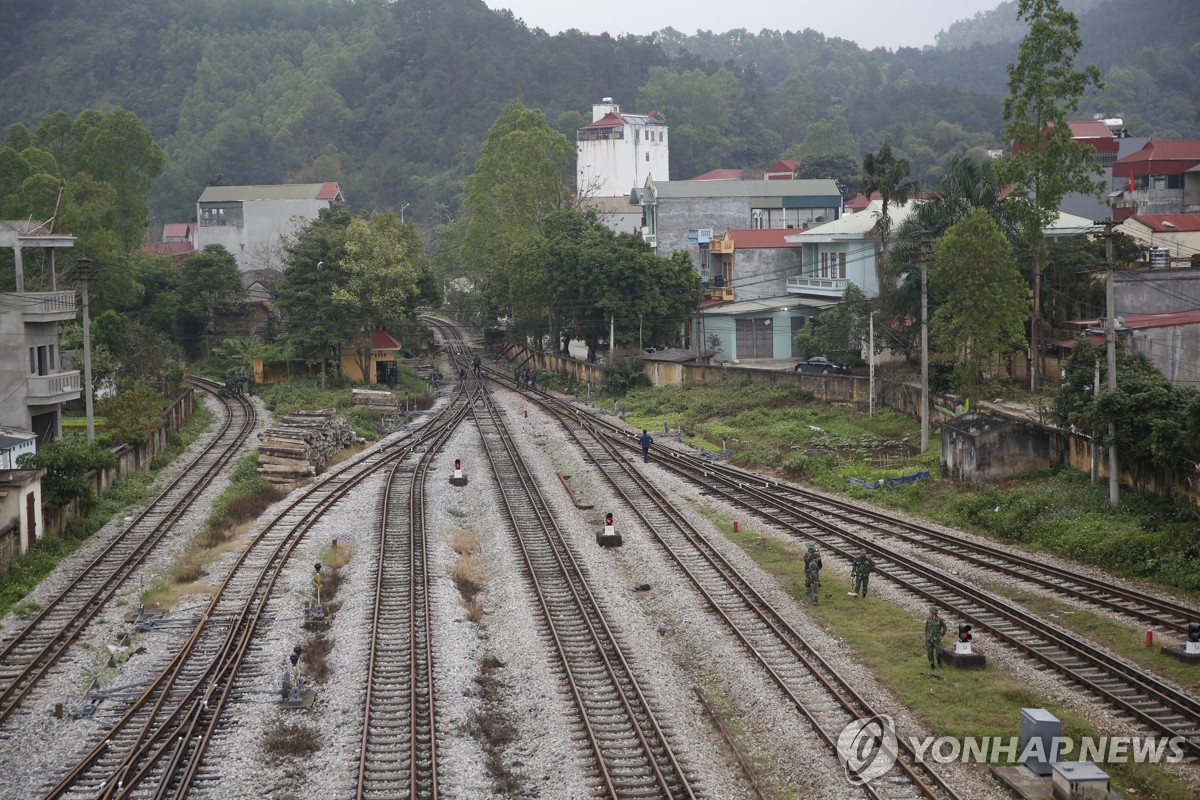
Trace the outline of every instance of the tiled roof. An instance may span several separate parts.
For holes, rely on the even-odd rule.
[[[578,128],[577,131],[614,128],[626,125],[666,125],[665,121],[652,115],[640,114],[624,114],[616,112],[607,112],[604,116],[585,126]]]
[[[1118,318],[1123,321],[1125,329],[1136,330],[1185,325],[1200,324],[1200,309],[1193,310],[1147,314],[1123,314]],[[1096,327],[1100,325],[1100,319],[1089,319],[1087,320],[1071,320],[1072,324],[1089,327]]]
[[[664,198],[733,197],[779,197],[818,196],[836,198],[840,202],[840,194],[833,179],[806,179],[789,181],[751,180],[725,181],[662,181],[654,184],[657,195]]]
[[[342,198],[339,184],[335,182],[325,182],[321,187],[316,196],[316,199],[323,200],[342,200]]]
[[[784,228],[786,229],[731,229],[726,232],[733,238],[735,250],[750,249],[795,248],[803,247],[800,241],[787,241],[784,237],[789,234],[794,234],[800,232],[796,229]]]
[[[163,237],[186,237],[195,230],[195,223],[189,222],[184,223],[168,223],[164,225]]]
[[[147,249],[159,256],[165,256],[176,257],[185,255],[194,252],[195,248],[193,242],[151,242],[146,245]]]
[[[371,347],[376,350],[387,349],[399,349],[402,347],[401,343],[385,331],[379,330],[375,330],[371,332]],[[361,336],[361,332],[357,332],[351,336],[352,341],[357,341]]]

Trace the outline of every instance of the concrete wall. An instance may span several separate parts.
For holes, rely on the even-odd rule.
[[[692,256],[693,262],[697,262],[698,246],[687,241],[688,230],[699,228],[712,228],[715,233],[730,228],[751,228],[750,198],[740,197],[694,198],[659,198],[657,202],[655,218],[655,231],[658,255],[669,258],[675,250],[684,250]]]
[[[577,187],[582,194],[593,196],[627,196],[632,188],[644,186],[648,176],[660,181],[669,180],[668,154],[669,150],[669,131],[665,125],[624,125],[623,138],[577,141]]]
[[[1195,300],[1200,297],[1200,269],[1120,270],[1115,272],[1114,301],[1119,313],[1158,313],[1193,310],[1200,306]]]
[[[941,449],[942,459],[950,475],[960,481],[988,481],[1035,469],[1045,469],[1051,465],[1053,456],[1048,433],[1040,427],[1022,424],[985,414],[972,413],[963,415],[941,428]]]
[[[1172,382],[1193,386],[1200,385],[1200,324],[1132,330],[1133,350],[1147,356],[1162,373]]]
[[[32,471],[19,471],[14,473],[16,480],[0,484],[4,497],[0,498],[0,567],[27,551],[31,541],[40,536],[44,528],[44,518],[42,506],[40,480],[32,476],[39,474]],[[27,499],[32,494],[34,514],[33,531],[29,529],[27,514]]]
[[[61,403],[56,402],[31,409],[27,402],[28,379],[31,375],[30,368],[29,349],[44,346],[54,348],[55,360],[48,373],[52,375],[62,372],[62,355],[58,348],[58,322],[30,322],[22,312],[30,300],[19,294],[0,293],[0,356],[0,407],[0,427],[10,427],[28,430],[33,428],[32,415],[54,411],[61,415]],[[56,423],[55,432],[62,428]]]
[[[197,249],[201,250],[209,244],[221,244],[234,256],[241,271],[267,268],[273,264],[278,269],[278,258],[270,259],[267,252],[281,249],[281,238],[298,230],[310,221],[317,218],[320,209],[329,207],[329,200],[305,199],[280,199],[276,200],[243,200],[243,225],[200,225],[197,229]],[[199,204],[196,212],[199,219]]]
[[[779,297],[787,294],[787,277],[801,273],[801,248],[757,248],[753,249],[734,249],[734,275],[733,288],[735,301]]]

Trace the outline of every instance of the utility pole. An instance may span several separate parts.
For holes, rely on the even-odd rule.
[[[95,441],[93,403],[89,303],[88,281],[93,274],[93,262],[86,258],[79,258],[75,264],[76,273],[81,283],[82,319],[84,346],[84,390],[86,425],[86,439],[89,444]]]
[[[324,323],[325,314],[324,309],[325,308],[324,299],[321,295],[321,274],[325,265],[323,261],[318,261],[316,268],[318,295],[318,301],[321,310],[320,331],[320,348],[321,361],[320,384],[322,390],[326,389],[326,370],[325,363],[327,354],[326,351],[326,343]]]
[[[614,363],[616,354],[615,351],[615,315],[610,315],[610,332],[609,343],[610,347],[609,364]]]
[[[877,312],[871,311],[869,318],[869,417],[873,418],[874,414],[875,400],[875,357],[874,334],[874,320]]]
[[[1107,356],[1107,388],[1110,393],[1115,392],[1117,384],[1115,334],[1116,328],[1116,318],[1114,293],[1115,271],[1113,248],[1113,232],[1114,220],[1110,217],[1102,222],[1105,228],[1104,236],[1106,243],[1106,323],[1105,327]],[[1109,421],[1110,446],[1109,451],[1109,502],[1112,507],[1119,506],[1119,484],[1118,463],[1114,421]]]
[[[927,233],[922,233],[920,256],[921,278],[921,388],[920,411],[921,428],[920,433],[921,440],[920,445],[922,454],[928,450],[930,425],[929,418],[929,365],[928,342],[928,292],[927,288],[928,278],[927,273],[928,247]]]

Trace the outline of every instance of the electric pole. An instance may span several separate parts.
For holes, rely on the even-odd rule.
[[[81,283],[82,315],[82,320],[84,347],[84,382],[83,387],[85,403],[86,427],[86,439],[89,444],[95,441],[91,357],[89,298],[88,282],[93,273],[93,264],[91,260],[86,258],[79,258],[75,264],[76,273]]]
[[[921,396],[920,400],[921,440],[920,444],[922,454],[928,450],[930,425],[929,418],[930,409],[929,398],[929,365],[928,342],[928,292],[927,287],[928,233],[922,233],[920,252],[921,284]]]
[[[1115,340],[1116,320],[1114,291],[1115,271],[1113,248],[1113,232],[1114,220],[1110,217],[1102,222],[1105,229],[1104,237],[1106,242],[1106,323],[1105,328],[1107,356],[1107,388],[1110,393],[1115,392],[1117,385],[1116,354]],[[1115,430],[1115,421],[1109,421],[1109,501],[1111,506],[1115,507],[1119,505],[1119,484],[1118,463]]]

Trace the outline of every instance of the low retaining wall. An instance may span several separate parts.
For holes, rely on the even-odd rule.
[[[856,376],[799,374],[791,372],[748,368],[736,365],[696,365],[645,361],[644,371],[653,386],[678,385],[694,382],[748,381],[754,383],[795,385],[810,391],[821,402],[851,403],[867,407],[870,401],[869,378]],[[1107,452],[1096,447],[1089,437],[1059,429],[1051,425],[990,407],[988,412],[1028,427],[1048,441],[1046,469],[1061,463],[1092,475],[1099,481],[1108,481]],[[1122,462],[1119,479],[1122,485],[1146,492],[1163,495],[1175,493],[1188,497],[1200,507],[1200,474],[1184,474]],[[504,355],[523,367],[557,372],[574,377],[576,381],[600,387],[604,367],[575,359],[535,351],[518,343],[508,346]],[[920,386],[876,379],[876,405],[919,418]],[[930,425],[937,426],[954,416],[941,409],[955,408],[962,400],[954,396],[930,395]]]
[[[116,480],[148,468],[151,462],[167,448],[170,434],[178,430],[191,419],[195,408],[194,390],[190,387],[163,412],[162,423],[146,442],[136,446],[122,445],[111,449],[118,462],[114,467],[89,472],[86,477],[98,496],[109,489]],[[79,501],[73,501],[65,506],[57,507],[47,503],[43,504],[44,527],[41,535],[62,535],[71,521],[80,515]]]

